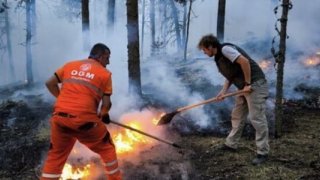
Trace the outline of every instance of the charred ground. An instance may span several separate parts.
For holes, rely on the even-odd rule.
[[[302,103],[302,101],[290,101],[285,106],[285,116],[283,129],[284,135],[278,139],[271,138],[270,143],[271,148],[270,159],[265,165],[257,166],[253,166],[249,163],[255,154],[254,134],[249,130],[244,134],[240,148],[238,152],[231,153],[220,150],[221,145],[223,144],[225,135],[208,133],[175,134],[175,138],[179,144],[183,146],[183,149],[170,148],[165,145],[156,146],[143,152],[139,156],[140,160],[139,163],[132,163],[129,161],[124,161],[123,166],[126,179],[210,179],[320,179],[320,111],[316,108],[309,108],[308,103]],[[41,131],[45,126],[43,120],[47,118],[51,111],[51,105],[42,101],[40,96],[25,96],[18,101],[8,100],[2,101],[0,107],[1,111],[0,115],[1,119],[0,123],[1,131],[0,145],[1,167],[0,175],[1,179],[37,179],[41,162],[48,147],[48,136]]]
[[[168,138],[176,142],[184,148],[178,149],[162,144],[149,148],[135,157],[140,161],[133,163],[122,159],[122,166],[125,179],[197,179],[201,180],[212,179],[320,179],[320,173],[320,98],[320,88],[301,84],[295,86],[295,91],[300,93],[304,96],[299,99],[286,99],[284,103],[285,115],[283,123],[283,136],[277,139],[273,138],[273,131],[270,132],[270,144],[271,148],[270,159],[266,164],[259,166],[252,166],[250,162],[255,155],[254,131],[250,125],[246,126],[239,151],[233,153],[225,152],[220,149],[230,128],[230,115],[229,110],[216,105],[209,105],[205,107],[207,113],[211,114],[211,109],[215,109],[223,120],[218,122],[221,128],[217,129],[201,129],[193,124],[188,117],[178,115],[168,128]],[[23,93],[38,87],[28,87],[21,85],[15,86],[0,88],[1,93],[0,112],[0,154],[1,162],[0,179],[37,179],[39,175],[41,164],[49,146],[48,119],[52,110],[52,104],[45,101],[44,94]],[[210,98],[217,93],[215,89],[210,92],[206,90],[211,83],[200,77],[195,77],[199,68],[193,72],[185,73],[186,69],[180,68],[176,72],[189,87],[193,91],[202,92],[204,98]],[[145,105],[154,107],[167,106],[173,108],[172,104],[167,104],[147,95]],[[188,132],[181,131],[181,126],[187,125]],[[272,111],[269,111],[269,118],[272,118]]]
[[[11,98],[1,101],[0,106],[0,156],[1,160],[0,167],[1,165],[0,175],[1,179],[34,179],[37,175],[39,166],[42,158],[43,152],[47,150],[49,146],[48,147],[47,135],[43,135],[39,130],[47,123],[46,120],[51,111],[51,105],[47,103],[43,102],[41,95],[29,95],[22,93],[15,94],[15,101]],[[9,97],[13,95],[15,91],[10,89],[1,89],[1,94]],[[29,89],[25,86],[20,85],[15,87],[19,89]]]

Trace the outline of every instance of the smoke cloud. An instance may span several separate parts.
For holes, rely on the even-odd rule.
[[[141,60],[143,92],[151,95],[169,107],[167,111],[201,101],[211,97],[206,97],[187,86],[175,71],[176,66],[182,65],[197,73],[192,74],[209,82],[206,91],[212,91],[212,97],[217,92],[216,88],[224,82],[223,78],[218,72],[212,60],[206,57],[195,48],[202,35],[210,33],[215,34],[216,26],[217,2],[209,1],[194,1],[190,29],[188,49],[188,58],[186,62],[181,62],[181,57],[176,58],[175,43],[169,44],[167,48],[167,54],[161,54],[157,56],[150,55],[150,27],[146,21],[144,45],[144,55]],[[57,7],[63,10],[60,0],[47,2],[41,1],[36,1],[37,27],[37,34],[35,34],[32,49],[35,81],[42,82],[52,75],[56,69],[71,60],[86,58],[89,54],[88,50],[83,50],[81,26],[81,21],[80,17],[72,19],[57,16]],[[293,9],[289,11],[288,30],[287,48],[285,70],[284,90],[286,98],[298,98],[299,96],[293,89],[297,84],[302,82],[310,85],[319,86],[319,66],[313,67],[305,67],[302,62],[310,56],[315,55],[320,48],[320,37],[316,35],[320,30],[316,18],[320,15],[316,5],[319,1],[313,0],[304,2],[293,0]],[[108,68],[113,73],[114,93],[112,97],[113,105],[110,116],[120,120],[122,115],[132,111],[141,112],[138,106],[140,100],[128,92],[127,36],[125,2],[116,1],[116,22],[114,32],[106,32],[106,1],[98,1],[90,1],[90,14],[91,18],[90,31],[91,45],[100,42],[107,44],[111,50],[111,59]],[[258,61],[266,57],[270,61],[275,62],[270,52],[272,39],[276,34],[274,27],[275,22],[281,14],[281,7],[276,16],[273,11],[274,7],[279,5],[279,1],[266,1],[241,0],[234,2],[229,0],[226,5],[225,41],[232,42],[241,46],[246,50]],[[12,34],[13,57],[16,77],[15,81],[9,75],[7,54],[1,55],[1,77],[0,84],[2,85],[19,81],[24,82],[26,78],[25,63],[25,48],[22,44],[25,40],[25,14],[22,9],[15,11],[16,2],[10,2],[9,12]],[[197,108],[184,113],[187,117],[191,119],[193,123],[201,128],[216,126],[216,119],[221,117],[213,112],[209,114],[205,108]],[[276,80],[276,70],[272,66],[266,74],[270,84],[274,85]],[[49,93],[44,93],[44,85],[38,90],[46,96],[50,97]],[[182,5],[176,5],[181,14],[183,9]],[[271,86],[270,91],[274,94],[274,86]],[[146,3],[146,13],[150,4]],[[274,45],[277,49],[278,42]],[[195,85],[198,79],[194,79]],[[53,101],[53,97],[47,99]],[[231,107],[227,102],[226,106]]]

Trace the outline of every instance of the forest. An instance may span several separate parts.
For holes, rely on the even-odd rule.
[[[320,179],[320,43],[318,18],[320,14],[318,1],[280,0],[261,1],[247,0],[107,0],[0,0],[0,175],[0,179],[39,179],[50,147],[51,124],[50,120],[54,112],[55,98],[48,90],[45,83],[57,70],[70,61],[88,58],[92,46],[97,43],[105,43],[110,49],[110,63],[106,67],[112,74],[112,88],[110,116],[112,122],[106,125],[115,146],[121,172],[123,179],[151,179],[182,180],[197,179],[201,180],[220,179]],[[237,95],[232,94],[221,101],[214,99],[223,87],[225,79],[216,65],[215,58],[207,56],[197,45],[202,36],[212,34],[222,43],[232,43],[244,49],[263,71],[268,85],[268,97],[266,101],[266,113],[270,150],[268,160],[264,163],[257,166],[252,165],[251,161],[256,155],[257,148],[255,143],[256,131],[249,118],[245,123],[239,146],[236,152],[230,152],[223,149],[226,138],[232,129],[231,115]],[[98,180],[107,179],[100,156],[78,142],[74,146],[64,166],[60,179],[65,180]],[[236,86],[231,86],[228,93],[237,92]],[[165,115],[171,115],[164,124],[158,123],[164,120]]]

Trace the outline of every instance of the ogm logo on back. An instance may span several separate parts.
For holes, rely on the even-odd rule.
[[[89,71],[91,68],[91,64],[87,63],[85,64],[83,64],[80,66],[80,70],[75,70],[74,68],[71,72],[71,76],[74,76],[71,78],[81,78],[83,80],[87,81],[91,79],[94,79],[95,74]]]
[[[87,71],[91,69],[91,64],[87,63],[82,65],[81,64],[80,69],[82,71]]]

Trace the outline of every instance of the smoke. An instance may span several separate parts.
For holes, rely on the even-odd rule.
[[[157,57],[144,63],[143,65],[144,69],[143,73],[144,74],[142,81],[144,84],[145,90],[147,94],[152,94],[160,98],[157,99],[168,104],[172,107],[171,111],[188,105],[197,103],[203,101],[204,99],[201,94],[195,92],[191,92],[190,88],[184,83],[183,83],[181,78],[176,73],[176,69],[178,64],[172,61],[179,61],[177,60],[172,60],[170,56],[164,56],[160,57]],[[195,125],[196,124],[202,128],[214,125],[209,123],[210,117],[206,114],[202,108],[192,109],[188,114]],[[195,67],[196,70],[199,67]]]
[[[224,81],[211,60],[207,59],[196,59],[199,57],[203,58],[202,52],[197,51],[196,46],[201,35],[216,32],[216,23],[217,3],[210,1],[194,1],[193,6],[193,13],[191,21],[188,49],[188,58],[187,62],[181,62],[170,54],[161,54],[157,57],[150,56],[150,30],[147,21],[145,29],[144,57],[141,61],[143,93],[151,95],[155,100],[170,108],[165,111],[170,111],[180,107],[195,103],[214,96],[216,92],[215,87],[221,85]],[[37,33],[34,38],[34,43],[32,48],[34,73],[36,81],[45,81],[55,70],[66,62],[75,59],[82,59],[88,56],[88,50],[83,50],[81,26],[81,19],[74,17],[72,21],[55,14],[64,10],[60,0],[49,2],[37,1]],[[117,2],[115,32],[106,32],[106,16],[100,15],[107,13],[105,1],[90,1],[90,30],[91,45],[101,41],[111,48],[111,57],[108,69],[112,72],[114,93],[112,97],[113,107],[110,115],[118,120],[125,113],[133,110],[139,112],[141,100],[133,94],[128,94],[127,34],[125,4],[124,2]],[[304,2],[292,1],[293,9],[289,11],[287,48],[285,69],[284,90],[286,98],[296,98],[300,96],[294,89],[297,84],[303,82],[309,85],[317,86],[316,82],[319,82],[319,66],[306,68],[301,62],[311,55],[315,54],[320,48],[319,37],[314,35],[320,30],[314,18],[320,15],[314,4],[319,2],[313,1]],[[276,35],[274,25],[281,12],[281,7],[276,17],[272,9],[280,3],[277,1],[270,1],[258,2],[251,0],[247,1],[227,2],[226,9],[225,40],[242,46],[258,61],[266,57],[273,61],[270,51],[272,38]],[[12,40],[15,68],[18,81],[22,82],[26,79],[25,66],[25,47],[21,45],[25,40],[25,17],[23,9],[14,14],[13,8],[9,8],[9,12],[13,35]],[[191,120],[192,123],[201,128],[215,127],[219,116],[214,110],[209,114],[205,108],[196,108],[181,114]],[[196,78],[192,79],[194,86],[198,86],[198,81],[206,80],[208,92],[212,88],[211,96],[206,96],[192,89],[175,71],[179,65],[187,67],[181,70],[190,71]],[[270,85],[271,94],[275,93],[276,68],[266,72]],[[3,64],[1,72],[6,78],[0,79],[0,84],[6,84],[11,82],[9,77],[8,64]],[[167,47],[167,52],[175,52],[175,48],[172,44]],[[52,102],[52,96],[43,90],[43,94]],[[11,2],[11,7],[16,6],[15,2]],[[7,62],[6,56],[1,62]],[[149,11],[148,3],[145,12]],[[184,8],[178,6],[179,11]],[[295,69],[300,69],[298,74]]]
[[[217,1],[194,1],[188,45],[188,58],[185,62],[171,54],[176,51],[175,43],[169,44],[166,50],[167,54],[161,52],[156,56],[151,55],[150,30],[147,22],[145,27],[144,52],[141,62],[143,94],[147,96],[154,107],[167,107],[163,109],[156,109],[165,112],[169,112],[188,105],[196,103],[215,96],[225,80],[218,72],[212,59],[206,57],[196,49],[197,44],[202,35],[216,32]],[[231,98],[222,103],[206,105],[180,113],[173,120],[170,126],[155,126],[151,120],[159,114],[150,107],[143,107],[141,100],[134,94],[128,94],[128,72],[126,14],[125,1],[116,1],[116,23],[113,32],[107,32],[106,24],[106,2],[102,0],[96,1],[90,1],[90,37],[92,45],[98,42],[105,43],[111,50],[110,64],[107,68],[112,72],[114,94],[111,97],[113,105],[110,113],[111,119],[125,124],[131,120],[142,123],[146,132],[165,139],[173,140],[167,131],[175,124],[181,132],[195,132],[219,128],[219,120],[229,120],[228,116],[233,102]],[[61,5],[61,0],[54,1],[36,1],[37,31],[32,48],[35,81],[42,83],[33,89],[16,92],[12,97],[18,99],[24,96],[41,94],[43,99],[47,102],[53,103],[55,99],[44,87],[43,82],[53,74],[55,70],[70,60],[84,59],[88,57],[89,51],[83,49],[81,26],[81,17],[70,18],[58,16],[56,8],[60,10],[71,11]],[[318,8],[320,2],[316,0],[303,1],[292,0],[293,9],[289,11],[287,48],[284,78],[284,98],[302,98],[302,95],[293,90],[300,82],[312,86],[319,86],[320,78],[319,66],[311,67],[305,67],[302,62],[307,58],[317,53],[320,49],[320,27],[317,19],[320,15]],[[226,7],[225,42],[231,42],[239,45],[245,49],[255,60],[259,61],[265,58],[274,62],[270,52],[272,39],[276,34],[274,25],[281,13],[281,7],[276,17],[272,10],[279,2],[273,1],[236,0],[238,1],[227,1]],[[17,2],[10,2],[9,12],[12,35],[13,57],[16,79],[10,77],[7,54],[1,55],[0,68],[0,85],[16,82],[24,82],[26,78],[25,51],[24,43],[26,38],[24,10],[14,11]],[[138,149],[139,156],[133,152],[128,159],[137,164],[141,163],[137,169],[127,166],[128,175],[133,175],[144,170],[156,171],[154,179],[164,174],[156,168],[166,169],[178,155],[165,145],[159,147],[160,142]],[[276,69],[272,68],[266,72],[270,87],[271,96],[275,94]],[[96,155],[90,153],[77,145],[83,157],[95,157]],[[267,103],[270,109],[274,109],[274,102],[270,99]],[[163,162],[146,161],[158,156]],[[109,125],[110,131],[120,129],[114,125]],[[181,175],[186,168],[177,161],[175,163],[182,166]],[[162,152],[170,152],[168,156],[163,157]],[[93,159],[82,159],[87,162]],[[278,41],[275,45],[277,49]]]

